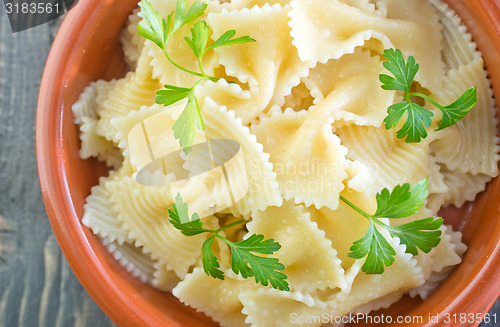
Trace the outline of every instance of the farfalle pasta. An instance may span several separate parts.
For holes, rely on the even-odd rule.
[[[196,71],[202,63],[206,73],[219,80],[199,82],[194,92],[202,114],[205,131],[195,131],[194,144],[223,139],[235,141],[244,163],[233,162],[239,174],[229,183],[218,175],[204,174],[203,167],[210,167],[210,158],[194,151],[190,157],[183,154],[172,130],[185,105],[183,101],[166,106],[155,103],[155,95],[166,84],[189,88],[198,78],[173,67],[156,44],[137,35],[137,26],[143,19],[138,9],[132,13],[121,38],[126,61],[132,70],[122,79],[90,83],[73,107],[75,122],[80,128],[81,158],[96,157],[110,168],[109,176],[101,178],[88,197],[82,223],[91,229],[126,270],[144,282],[175,295],[183,303],[210,316],[222,326],[289,326],[300,317],[323,315],[340,316],[386,308],[406,294],[425,298],[448,276],[466,251],[460,232],[447,225],[440,226],[441,242],[431,251],[412,256],[401,241],[382,228],[379,233],[395,249],[395,260],[380,276],[363,273],[364,260],[348,256],[352,244],[364,235],[370,223],[338,198],[347,198],[369,213],[376,210],[375,194],[383,189],[427,179],[429,194],[424,206],[415,214],[401,219],[380,218],[385,224],[398,225],[437,215],[442,206],[472,201],[498,173],[499,142],[493,96],[482,57],[459,18],[440,0],[242,0],[224,1],[210,0],[202,17],[210,27],[210,44],[228,30],[255,38],[256,42],[209,50],[200,64],[184,41],[193,23],[179,28],[165,51],[183,66]],[[191,209],[199,213],[206,228],[215,229],[243,218],[245,223],[221,232],[234,243],[248,238],[250,234],[261,234],[280,243],[282,248],[274,254],[284,265],[290,292],[263,286],[232,272],[229,247],[216,238],[213,245],[226,279],[214,279],[203,271],[201,249],[208,235],[184,236],[167,218],[175,200],[174,183]],[[403,100],[400,92],[383,90],[379,75],[385,73],[383,53],[386,48],[400,48],[405,57],[414,56],[421,67],[415,78],[415,88],[442,103],[450,103],[468,88],[477,86],[478,103],[466,117],[447,129],[435,131],[441,114],[425,101],[419,104],[436,115],[427,137],[418,143],[407,143],[384,125],[388,107]],[[153,0],[151,5],[166,18],[175,6],[175,0]],[[163,172],[144,171],[153,161],[162,159]],[[228,189],[238,189],[242,196],[228,198]],[[213,201],[225,196],[224,206]],[[315,320],[306,326],[321,326]]]

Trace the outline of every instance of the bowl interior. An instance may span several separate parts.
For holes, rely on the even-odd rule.
[[[128,15],[137,4],[137,0],[89,0],[80,2],[68,15],[55,41],[48,60],[41,86],[37,116],[37,152],[42,190],[50,221],[60,245],[68,261],[85,288],[104,311],[120,326],[218,326],[208,318],[183,305],[170,294],[160,292],[132,277],[107,251],[91,231],[79,223],[83,213],[83,206],[92,186],[98,184],[98,177],[107,174],[106,168],[95,160],[80,160],[78,153],[79,145],[78,128],[73,123],[71,107],[83,89],[92,81],[103,78],[107,80],[122,77],[127,69],[123,59],[119,37]],[[407,324],[414,326],[434,326],[426,318],[430,315],[450,313],[485,313],[499,294],[500,286],[500,259],[497,254],[499,249],[500,230],[498,196],[500,189],[500,181],[496,178],[473,204],[467,205],[460,209],[448,208],[442,210],[444,218],[456,228],[463,230],[464,241],[469,247],[463,262],[439,288],[425,301],[405,297],[389,309],[381,311],[376,314],[423,316],[423,324]],[[449,0],[449,4],[461,17],[468,27],[484,56],[496,94],[500,94],[500,49],[500,9],[497,0]],[[441,318],[438,326],[447,326]]]

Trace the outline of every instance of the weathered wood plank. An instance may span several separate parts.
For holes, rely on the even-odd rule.
[[[10,229],[12,232],[0,232],[1,253],[5,262],[0,264],[0,326],[114,326],[112,322],[96,305],[77,280],[63,256],[52,232],[42,201],[37,172],[35,152],[35,120],[38,91],[46,58],[60,21],[56,21],[21,32],[12,34],[5,11],[0,7],[0,195],[0,213],[4,223],[0,225],[0,229]]]

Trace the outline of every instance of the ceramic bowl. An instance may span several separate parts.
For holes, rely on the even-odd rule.
[[[73,270],[87,291],[110,318],[120,326],[218,326],[208,318],[183,305],[170,294],[158,291],[134,278],[116,262],[90,230],[80,223],[84,204],[92,186],[98,184],[98,177],[107,173],[106,168],[95,160],[80,160],[78,153],[79,145],[78,128],[73,123],[71,107],[85,87],[93,80],[122,77],[126,71],[120,44],[119,37],[128,15],[137,5],[137,0],[82,0],[68,14],[55,40],[46,65],[41,85],[38,104],[36,129],[38,166],[42,192],[49,219],[60,246]],[[449,208],[443,211],[445,218],[463,231],[463,240],[469,247],[463,261],[445,282],[425,301],[404,298],[383,313],[395,315],[423,316],[423,324],[412,323],[407,326],[455,326],[454,322],[444,323],[445,314],[486,313],[500,293],[500,179],[495,179],[473,204],[469,204],[460,210]],[[468,27],[484,56],[496,94],[500,94],[500,0],[448,0],[449,4],[461,17]],[[428,315],[440,315],[439,324],[428,323]],[[478,323],[466,322],[460,326],[474,326]]]

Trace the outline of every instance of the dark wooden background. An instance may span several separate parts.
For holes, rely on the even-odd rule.
[[[61,19],[21,32],[13,34],[4,9],[0,6],[0,218],[0,326],[59,326],[63,327],[74,326],[114,326],[112,322],[97,306],[79,283],[63,256],[52,232],[43,204],[38,178],[35,151],[35,124],[37,97],[43,70],[50,47],[59,26]],[[490,312],[497,312],[500,320],[500,301],[497,301]],[[500,326],[500,322],[481,325],[485,327]]]

